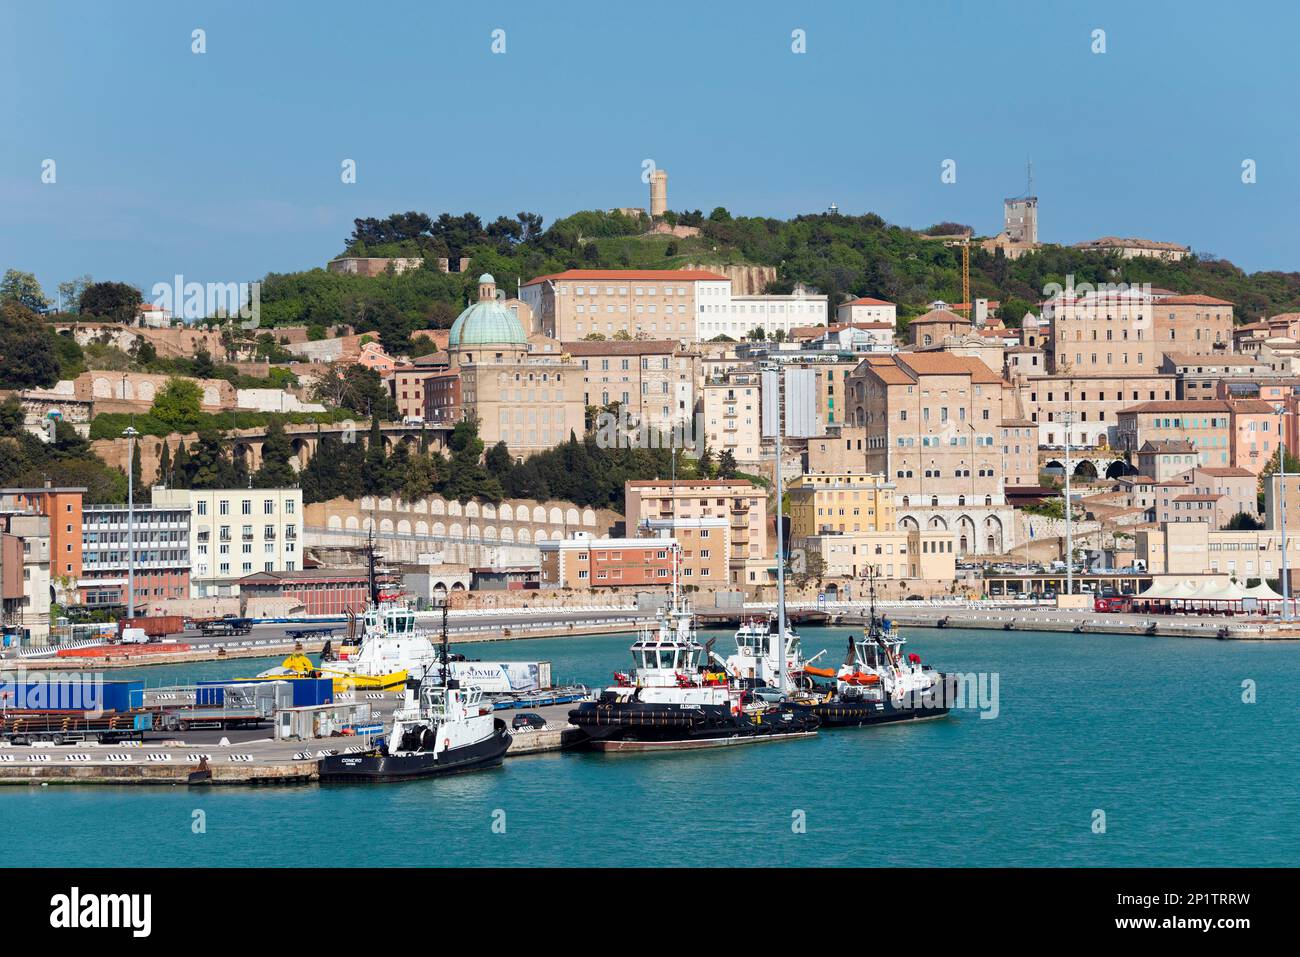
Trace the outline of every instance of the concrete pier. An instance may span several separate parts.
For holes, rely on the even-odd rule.
[[[190,774],[205,760],[213,785],[279,785],[318,782],[318,760],[328,755],[367,750],[370,741],[355,737],[278,741],[265,737],[269,729],[245,731],[194,731],[183,738],[161,734],[141,742],[106,745],[84,742],[55,746],[42,743],[28,746],[0,744],[0,785],[186,785]],[[506,758],[552,752],[576,744],[583,735],[566,721],[571,705],[554,705],[541,708],[497,711],[496,715],[510,725],[514,715],[522,712],[539,714],[548,724],[544,729],[512,731],[513,739]],[[380,701],[377,706],[391,713],[396,701]]]

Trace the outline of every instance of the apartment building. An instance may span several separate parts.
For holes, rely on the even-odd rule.
[[[1233,467],[1221,468],[1197,467],[1154,486],[1154,500],[1148,519],[1160,523],[1203,521],[1211,523],[1214,528],[1223,528],[1237,515],[1243,513],[1253,518],[1258,514],[1257,495],[1257,477],[1247,469]]]
[[[734,295],[730,278],[703,270],[575,270],[534,278],[521,286],[520,299],[531,309],[542,333],[567,343],[596,334],[611,337],[620,333],[631,337],[670,338],[695,342],[725,336],[735,340],[746,338],[757,327],[767,336],[787,336],[794,327],[826,324],[828,312],[827,297],[798,287],[791,295]]]
[[[189,598],[191,555],[189,536],[190,510],[186,507],[167,507],[141,503],[135,505],[131,516],[126,505],[96,505],[84,507],[82,522],[82,573],[77,584],[81,604],[92,608],[127,607],[131,541],[134,545],[135,606],[139,612],[167,599]]]
[[[1039,485],[1038,438],[1038,425],[1029,419],[1005,416],[998,431],[1001,445],[1004,488],[1035,486]]]
[[[1281,532],[1273,529],[1242,531],[1218,530],[1208,521],[1164,523],[1158,528],[1140,528],[1135,530],[1135,558],[1143,562],[1150,574],[1194,576],[1210,573],[1233,576],[1244,585],[1253,584],[1252,579],[1276,580],[1281,572]],[[1300,564],[1300,536],[1288,534],[1286,539],[1288,564],[1294,590],[1297,568]]]
[[[887,323],[891,330],[896,326],[897,317],[896,304],[888,301],[869,297],[862,297],[842,303],[836,307],[836,322],[844,324],[865,323],[870,324]]]
[[[1024,407],[1037,430],[1037,441],[1040,446],[1059,447],[1068,443],[1075,448],[1103,448],[1116,446],[1120,411],[1137,403],[1156,401],[1169,401],[1175,398],[1176,382],[1172,374],[1126,375],[1114,373],[1097,373],[1086,375],[1028,375],[1018,380]],[[1071,417],[1067,435],[1066,416]]]
[[[1144,403],[1119,412],[1118,447],[1128,450],[1140,449],[1145,442],[1175,441],[1186,440],[1196,449],[1200,465],[1215,467],[1239,466],[1257,475],[1276,452],[1284,428],[1283,418],[1269,402],[1256,399],[1235,400],[1190,400]]]
[[[1212,356],[1232,349],[1232,303],[1201,295],[1179,296],[1145,289],[1131,288],[1114,291],[1090,291],[1078,296],[1072,289],[1043,302],[1043,319],[1049,324],[1048,349],[1050,370],[1057,373],[1090,374],[1103,371],[1137,374],[1157,372],[1166,353]]]
[[[1182,439],[1149,439],[1144,441],[1133,457],[1138,473],[1151,478],[1158,483],[1163,483],[1196,467],[1200,459],[1196,448],[1190,441]]]
[[[1154,337],[1153,298],[1149,293],[1134,289],[1114,292],[1088,292],[1080,296],[1068,291],[1043,302],[1043,320],[1048,323],[1047,346],[1049,371],[1057,374],[1088,375],[1107,373],[1127,375],[1153,373],[1157,370],[1161,357]]]
[[[827,430],[826,435],[807,438],[802,464],[802,472],[806,474],[849,474],[858,475],[867,474],[866,463],[866,451],[867,435],[865,427],[842,425]]]
[[[571,538],[539,543],[541,585],[545,588],[595,589],[611,587],[649,587],[669,585],[672,579],[672,549],[679,543],[673,538],[650,537],[628,538],[595,538],[583,532]],[[717,560],[692,555],[691,583],[713,576],[713,571],[718,571],[717,581],[726,581],[726,560],[719,547]]]
[[[1255,381],[1279,378],[1269,364],[1251,356],[1232,354],[1207,356],[1181,353],[1166,353],[1162,361],[1161,371],[1176,377],[1176,399],[1209,399],[1231,397],[1221,392],[1221,386],[1232,381]]]
[[[1211,357],[1219,357],[1232,351],[1234,322],[1232,302],[1205,295],[1157,295],[1152,309],[1157,345],[1165,353]]]
[[[683,555],[683,580],[689,578],[693,584],[741,585],[766,583],[768,576],[766,491],[744,479],[670,481],[656,480],[632,481],[625,486],[626,528],[670,535],[681,544]],[[721,556],[724,570],[719,580],[717,562]]]
[[[543,334],[567,343],[598,334],[610,338],[619,332],[632,337],[669,338],[696,341],[697,315],[700,302],[718,303],[730,297],[731,281],[721,274],[698,270],[575,270],[534,278],[521,286],[519,298],[530,308]]]
[[[662,340],[582,341],[565,343],[562,348],[581,366],[583,373],[583,401],[585,406],[603,406],[619,403],[644,426],[664,433],[692,419],[696,403],[695,386],[700,370],[699,352],[682,346],[677,340]]]
[[[407,363],[398,364],[385,379],[401,419],[422,418],[427,422],[433,421],[431,396],[429,384],[431,380],[448,376],[449,358],[445,351],[431,355],[416,358]]]
[[[32,488],[16,488],[0,490],[0,510],[23,512],[49,517],[50,576],[55,585],[56,600],[65,604],[74,604],[77,599],[76,584],[82,570],[82,553],[81,530],[85,487],[55,487],[47,486]]]
[[[755,371],[730,373],[716,379],[706,380],[700,388],[700,405],[706,442],[716,458],[729,450],[741,467],[754,467],[762,462],[761,404],[761,375]]]
[[[303,516],[302,491],[297,488],[267,489],[178,489],[154,486],[151,497],[154,506],[185,511],[189,513],[189,530],[191,598],[239,595],[239,579],[258,571],[292,571],[302,568],[301,539]]]
[[[51,585],[51,517],[36,512],[26,506],[16,509],[0,505],[0,634],[4,645],[19,644],[47,644],[50,635]]]
[[[953,532],[946,530],[897,529],[867,532],[819,535],[813,535],[796,541],[795,546],[809,553],[821,555],[824,576],[862,580],[871,575],[879,582],[894,582],[908,579],[951,583],[956,577],[957,550]]]
[[[785,484],[791,536],[795,541],[816,535],[850,534],[871,531],[892,531],[895,527],[894,487],[883,474],[819,473],[796,476]]]
[[[701,341],[724,337],[737,341],[749,338],[760,330],[766,338],[788,339],[796,328],[827,324],[828,296],[813,293],[799,285],[791,295],[735,295],[728,284],[701,284],[697,319],[697,335]]]
[[[850,377],[852,420],[867,429],[867,470],[887,475],[895,486],[895,508],[899,528],[955,531],[960,554],[1001,554],[1014,544],[1013,514],[1004,497],[1005,477],[1001,437],[1003,419],[1020,421],[1013,387],[978,359],[939,352],[919,352],[866,358]]]

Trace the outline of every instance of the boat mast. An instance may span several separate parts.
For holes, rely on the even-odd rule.
[[[376,561],[373,537],[373,528],[368,533],[367,550],[368,584],[370,600],[373,605],[378,606],[379,602],[379,592],[376,571]]]

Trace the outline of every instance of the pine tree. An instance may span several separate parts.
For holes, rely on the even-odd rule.
[[[260,488],[285,488],[297,485],[298,478],[291,462],[293,451],[291,442],[280,422],[276,419],[268,425],[262,449],[262,464],[253,477],[253,486]]]

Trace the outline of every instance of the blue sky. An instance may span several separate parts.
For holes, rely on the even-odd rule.
[[[340,250],[354,218],[405,210],[543,214],[548,222],[575,209],[647,204],[640,163],[648,157],[670,172],[669,206],[781,217],[838,206],[918,228],[949,219],[995,233],[1004,197],[1024,192],[1026,158],[1033,157],[1043,240],[1069,243],[1110,233],[1182,242],[1254,269],[1300,269],[1300,165],[1295,6],[1198,3],[749,2],[745,3],[370,3],[28,3],[0,2],[0,266],[34,270],[48,289],[83,272],[149,287],[180,272],[190,281],[235,281],[322,264]],[[1242,160],[1256,160],[1258,183],[1241,184]],[[342,160],[357,161],[357,183],[340,183]],[[206,30],[207,53],[191,53],[191,31]],[[939,181],[944,159],[957,162],[957,183]],[[794,29],[806,30],[807,53],[790,52]],[[44,159],[57,162],[57,183],[40,182]],[[491,32],[506,31],[506,54],[491,53]],[[1091,53],[1093,29],[1106,30],[1106,53]]]

